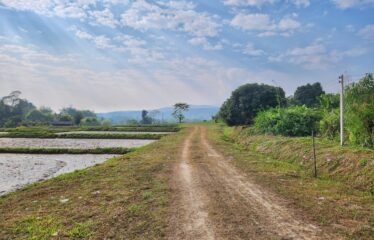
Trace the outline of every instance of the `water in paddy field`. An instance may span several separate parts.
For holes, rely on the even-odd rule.
[[[126,148],[140,147],[146,145],[155,141],[156,140],[130,139],[65,139],[67,138],[59,139],[51,139],[29,138],[0,138],[0,147],[21,148],[58,148],[81,149],[108,148],[117,147],[128,147]]]
[[[65,173],[72,172],[79,169],[83,169],[105,161],[106,160],[117,155],[104,154],[100,155],[88,154],[77,155],[61,154],[0,154],[0,195],[13,191],[31,183],[57,176]]]
[[[120,131],[72,131],[70,132],[64,132],[56,133],[57,135],[62,134],[170,134],[173,132],[144,132]]]

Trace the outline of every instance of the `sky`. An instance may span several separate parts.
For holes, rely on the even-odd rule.
[[[69,106],[101,112],[122,110],[151,109],[172,105],[178,101],[198,105],[220,105],[236,87],[246,83],[264,83],[282,87],[291,96],[296,88],[307,83],[320,82],[327,92],[339,91],[338,76],[344,73],[349,81],[353,81],[368,72],[374,72],[374,16],[374,0],[192,0],[188,1],[150,0],[0,0],[0,96],[4,96],[15,90],[20,90],[23,97],[39,106],[48,106],[56,110]]]

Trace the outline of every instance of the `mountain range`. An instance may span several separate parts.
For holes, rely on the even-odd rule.
[[[209,120],[219,111],[219,107],[215,106],[203,105],[191,105],[188,111],[185,112],[185,122],[197,122]],[[121,124],[125,123],[130,120],[134,120],[141,121],[141,114],[142,110],[134,110],[132,111],[120,111],[101,113],[97,113],[97,117],[110,120],[114,124]],[[176,120],[172,115],[173,107],[164,107],[158,109],[148,110],[148,115],[157,120],[161,122],[175,122]]]

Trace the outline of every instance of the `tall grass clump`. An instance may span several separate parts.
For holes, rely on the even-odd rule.
[[[358,82],[347,86],[346,91],[346,129],[345,129],[348,133],[349,139],[352,143],[363,146],[368,147],[374,147],[374,81],[373,74],[368,74]]]

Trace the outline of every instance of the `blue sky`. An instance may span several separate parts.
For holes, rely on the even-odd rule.
[[[298,85],[320,81],[327,92],[336,92],[338,88],[338,75],[345,73],[349,80],[353,81],[368,72],[373,72],[374,28],[374,0],[250,0],[182,1],[76,0],[0,0],[0,97],[14,90],[22,91],[22,96],[39,105],[50,106],[56,110],[69,105],[99,111],[106,111],[130,109],[149,109],[166,106],[182,101],[192,104],[220,105],[238,85],[258,82],[282,86],[288,95],[292,95]]]

